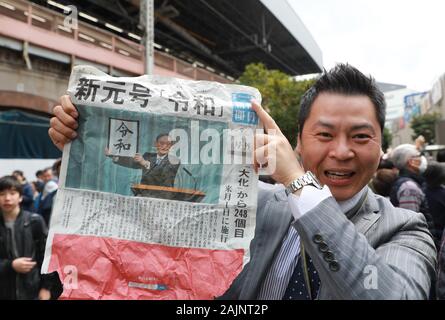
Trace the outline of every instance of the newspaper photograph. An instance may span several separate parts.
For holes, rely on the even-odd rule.
[[[252,87],[206,81],[196,81],[156,76],[126,77],[112,77],[91,66],[75,66],[69,81],[68,94],[79,112],[77,138],[64,147],[59,189],[53,209],[42,273],[57,271],[64,287],[61,299],[212,299],[224,293],[249,260],[249,245],[255,230],[258,176],[253,167],[253,136],[260,127],[259,120],[251,107],[251,98],[261,101],[260,91]]]

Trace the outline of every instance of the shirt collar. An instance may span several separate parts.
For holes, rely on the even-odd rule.
[[[346,214],[358,204],[362,197],[368,189],[367,185],[356,194],[351,198],[347,200],[342,201],[338,201],[338,203],[343,213]]]

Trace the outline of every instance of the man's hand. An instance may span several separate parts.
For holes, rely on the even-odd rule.
[[[21,273],[24,274],[28,273],[33,269],[36,264],[37,263],[30,258],[25,257],[21,257],[21,258],[14,259],[12,263],[12,267],[17,273]]]
[[[134,161],[139,164],[142,165],[144,165],[145,159],[143,159],[142,155],[138,153],[136,153],[134,157]]]
[[[145,160],[141,154],[137,153],[136,153],[134,157],[134,161],[144,167],[148,169],[150,166],[151,165],[150,161]]]
[[[78,127],[78,121],[77,123],[78,114],[77,110],[71,102],[69,95],[65,95],[60,98],[61,105],[57,105],[53,108],[53,112],[55,117],[51,118],[50,123],[50,128],[48,133],[53,143],[62,151],[65,144],[71,142],[77,135],[75,131]]]
[[[256,101],[252,101],[252,108],[256,113],[262,122],[265,128],[266,134],[255,134],[255,140],[254,163],[255,168],[262,167],[263,165],[267,165],[267,173],[271,175],[274,180],[287,186],[293,181],[305,173],[304,169],[300,165],[297,160],[294,152],[290,144],[273,119]]]
[[[49,290],[47,289],[41,288],[38,295],[38,299],[41,300],[50,300],[51,298],[51,294]]]

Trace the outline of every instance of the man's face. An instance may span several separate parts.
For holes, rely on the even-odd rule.
[[[7,213],[14,211],[15,209],[19,207],[22,200],[22,198],[19,193],[19,192],[14,189],[5,189],[7,190],[0,191],[0,208],[2,212]]]
[[[374,106],[369,98],[364,95],[356,95],[352,96],[330,93],[322,93],[316,99],[313,104],[309,115],[305,122],[301,137],[298,142],[297,151],[300,155],[305,170],[310,170],[316,175],[322,184],[328,185],[332,194],[337,201],[344,201],[355,195],[369,182],[377,168],[381,154],[381,129],[378,122]]]
[[[421,161],[421,155],[419,151],[419,154],[416,156],[414,156],[407,160],[406,169],[416,174],[419,174],[420,172],[419,167],[420,169]]]
[[[158,155],[163,156],[167,154],[168,154],[172,144],[169,140],[168,136],[162,136],[157,140],[155,145],[157,150]]]
[[[43,182],[47,182],[53,178],[52,173],[52,171],[50,170],[46,170],[46,171],[42,173],[42,178]]]

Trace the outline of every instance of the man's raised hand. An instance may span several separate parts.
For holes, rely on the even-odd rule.
[[[78,124],[77,120],[78,116],[78,113],[75,107],[71,102],[69,95],[65,95],[60,98],[60,105],[56,105],[53,109],[54,117],[51,118],[50,123],[50,128],[48,133],[52,141],[56,146],[56,147],[62,151],[65,144],[71,142],[77,135],[75,130],[78,128]]]
[[[304,174],[304,170],[297,161],[295,154],[290,144],[272,117],[254,100],[252,100],[252,108],[256,113],[263,124],[265,130],[265,134],[255,134],[254,166],[257,170],[258,167],[267,166],[267,173],[271,175],[274,180],[287,186],[295,179]]]

